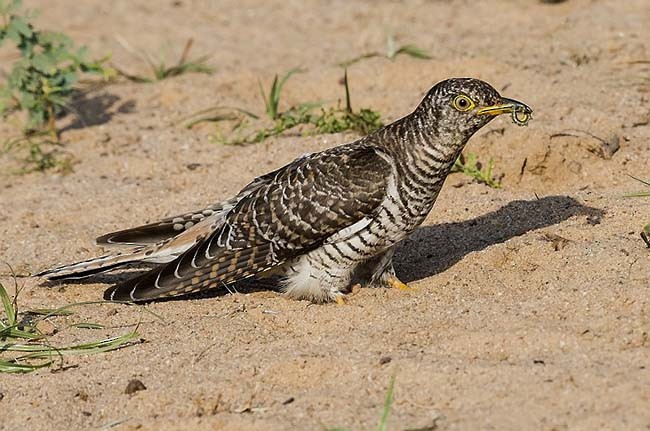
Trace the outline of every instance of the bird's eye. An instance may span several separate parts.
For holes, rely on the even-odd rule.
[[[471,110],[475,105],[473,101],[468,97],[464,95],[458,95],[453,99],[452,103],[453,107],[459,111],[463,112]]]

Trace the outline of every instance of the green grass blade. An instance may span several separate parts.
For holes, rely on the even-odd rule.
[[[152,83],[156,80],[141,75],[131,74],[121,69],[114,65],[110,66],[115,70],[117,75],[123,77],[132,82],[139,83]]]
[[[131,341],[138,338],[137,328],[120,336],[111,337],[101,340],[93,342],[80,344],[57,350],[65,354],[82,354],[103,352],[118,349],[126,346]]]
[[[50,352],[56,350],[51,346],[44,344],[23,344],[9,343],[0,344],[0,352],[18,352],[29,353]]]
[[[70,327],[73,327],[83,329],[104,329],[105,327],[104,325],[95,323],[88,323],[80,322],[82,323],[78,323],[70,325]]]
[[[25,364],[14,361],[8,361],[0,360],[0,373],[26,373],[34,371],[38,369],[48,367],[52,365],[53,361],[49,360],[35,364]]]
[[[184,127],[189,129],[195,125],[204,122],[214,122],[236,120],[236,113],[239,113],[254,119],[259,119],[259,116],[251,112],[241,108],[225,106],[215,106],[206,108],[179,119],[173,124],[178,125],[184,123]]]
[[[44,318],[55,316],[65,316],[70,315],[75,313],[67,310],[76,307],[90,305],[114,304],[115,302],[111,301],[103,300],[101,301],[86,301],[68,304],[64,306],[54,309],[49,310],[48,314],[43,314]],[[40,309],[46,311],[49,309]]]
[[[385,399],[383,413],[377,428],[377,431],[387,431],[387,426],[388,418],[390,411],[390,409],[394,399],[394,388],[396,376],[395,378],[394,374],[391,378]]]
[[[398,53],[395,49],[395,39],[393,34],[392,33],[388,33],[387,37],[386,48],[386,57],[389,59],[393,59]]]
[[[641,237],[646,244],[649,249],[650,247],[650,224],[646,224],[648,225],[644,226],[643,230],[641,233]]]
[[[346,68],[360,61],[365,59],[377,57],[381,57],[383,55],[378,52],[372,52],[364,54],[361,55],[339,63],[339,66]]]
[[[348,113],[352,113],[351,98],[350,96],[349,85],[347,70],[347,68],[345,68],[344,73],[344,86],[345,90],[346,106],[346,110]]]
[[[629,176],[635,180],[638,181],[647,186],[650,186],[650,182],[648,181],[643,180],[635,177],[631,175],[627,175]]]
[[[643,230],[641,232],[641,238],[645,244],[646,245],[650,248],[650,223],[646,224],[648,225],[643,226]]]
[[[396,51],[395,56],[402,54],[404,54],[414,58],[421,59],[431,59],[432,57],[428,52],[412,44],[409,44],[402,46]]]
[[[11,300],[5,288],[1,282],[0,284],[0,296],[6,316],[7,320],[7,326],[13,326],[16,324],[17,314],[17,310],[15,307],[15,299]],[[0,318],[0,324],[3,322]],[[2,326],[6,326],[3,323]]]
[[[277,85],[277,99],[279,103],[279,98],[283,88],[289,78],[293,75],[297,73],[302,73],[305,71],[299,67],[295,67],[295,68],[290,69],[280,80]]]
[[[43,335],[38,333],[30,327],[33,330],[27,331],[23,329],[19,329],[16,325],[12,325],[4,328],[0,330],[0,339],[13,338],[19,338],[33,340],[43,338]]]
[[[218,115],[207,116],[201,117],[196,119],[189,122],[183,126],[187,129],[192,129],[195,125],[206,122],[211,122],[230,121],[238,119],[235,115],[231,114],[216,114]]]
[[[69,308],[67,307],[63,307],[55,309],[44,308],[32,309],[26,311],[25,314],[39,315],[47,317],[54,316],[69,316],[75,313],[65,308]]]
[[[268,99],[263,88],[261,80],[258,79],[258,84],[260,95],[261,96],[265,106],[265,111],[269,117],[273,118],[271,110],[270,101],[270,95]],[[275,83],[277,79],[277,74],[273,82]]]
[[[33,346],[27,345],[16,345],[11,348],[5,350],[12,351],[29,352],[29,354],[16,358],[21,360],[50,358],[53,354],[64,356],[71,355],[99,353],[119,349],[130,345],[130,342],[140,335],[134,330],[120,336],[112,337],[97,341],[70,346],[64,347],[56,347],[42,344]]]
[[[636,192],[623,195],[625,197],[650,197],[650,191],[646,191],[642,192]],[[650,182],[633,176],[628,174],[629,177],[645,185],[650,187]]]
[[[304,72],[304,70],[299,67],[295,67],[287,72],[277,83],[277,87],[274,80],[274,87],[272,88],[274,111],[275,115],[272,119],[277,119],[279,115],[279,107],[280,97],[284,86],[290,77],[295,74]],[[277,81],[277,74],[276,79]]]
[[[268,98],[268,104],[267,113],[272,119],[276,119],[278,115],[278,111],[280,96],[278,89],[278,75],[276,74],[273,81]]]

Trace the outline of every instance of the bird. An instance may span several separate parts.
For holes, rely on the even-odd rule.
[[[97,244],[131,246],[129,250],[47,270],[37,274],[50,280],[83,278],[133,264],[156,264],[152,270],[109,287],[103,296],[111,301],[142,302],[177,296],[231,284],[245,279],[275,276],[280,278],[280,291],[289,298],[317,303],[344,302],[344,296],[356,285],[364,286],[408,288],[396,275],[392,262],[396,246],[421,224],[432,209],[445,180],[469,139],[498,115],[509,113],[516,124],[525,126],[532,117],[532,109],[524,103],[503,97],[489,84],[476,78],[450,78],[437,83],[425,95],[413,112],[353,142],[301,156],[284,166],[254,179],[232,198],[214,203],[202,209],[133,228],[110,233],[97,238]]]

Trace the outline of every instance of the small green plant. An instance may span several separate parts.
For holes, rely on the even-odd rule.
[[[393,61],[398,55],[406,55],[413,58],[422,59],[432,59],[431,55],[423,49],[413,44],[407,44],[396,47],[395,39],[392,33],[388,33],[385,52],[381,53],[376,51],[363,54],[346,61],[339,63],[340,66],[347,67],[362,60],[375,57],[383,57]]]
[[[43,143],[36,141],[30,141],[28,151],[29,149],[29,154],[24,160],[25,167],[23,169],[20,173],[27,173],[37,171],[42,172],[48,170],[53,170],[60,173],[65,174],[71,173],[73,169],[73,161],[70,157],[60,156],[56,148],[48,151],[43,149]]]
[[[276,75],[268,92],[265,92],[260,82],[260,93],[264,102],[266,117],[272,122],[271,126],[251,130],[249,120],[259,120],[260,116],[239,108],[224,107],[220,106],[206,109],[194,114],[191,118],[198,117],[185,124],[188,128],[202,122],[216,122],[229,121],[233,123],[230,133],[226,136],[217,133],[216,139],[219,143],[238,145],[262,142],[269,137],[281,134],[300,125],[307,125],[315,133],[337,133],[350,130],[363,134],[369,133],[379,128],[383,125],[377,112],[363,107],[357,112],[351,108],[349,83],[346,70],[343,79],[346,103],[345,108],[340,107],[324,109],[321,102],[306,102],[290,107],[282,112],[280,108],[280,101],[283,88],[289,78],[296,73],[300,73],[302,69],[294,68],[281,77]],[[321,108],[320,113],[314,113],[315,108]],[[311,130],[307,129],[303,134],[309,134]]]
[[[388,418],[390,413],[390,409],[394,400],[394,394],[395,376],[392,376],[388,387],[385,399],[382,414],[379,423],[377,427],[377,431],[386,431],[387,429]],[[338,427],[329,429],[326,431],[347,431],[347,429]]]
[[[28,373],[39,369],[53,366],[58,361],[63,366],[63,357],[70,355],[81,355],[104,352],[118,349],[132,345],[138,342],[137,327],[131,331],[119,336],[111,337],[90,342],[64,346],[57,346],[50,344],[49,339],[53,334],[42,330],[44,322],[53,329],[48,323],[56,317],[73,315],[70,307],[89,303],[72,304],[56,309],[36,309],[23,312],[19,311],[17,302],[19,290],[14,276],[15,294],[11,299],[4,286],[0,282],[0,299],[4,312],[4,317],[0,314],[0,373]],[[89,329],[100,329],[104,326],[95,323],[82,322],[68,325],[68,328]]]
[[[43,172],[50,170],[64,175],[73,172],[74,159],[61,150],[61,144],[45,137],[46,133],[34,134],[6,140],[3,144],[1,151],[7,153],[11,151],[19,155],[17,158],[22,167],[12,173],[22,175],[34,172]]]
[[[269,118],[273,120],[277,120],[287,113],[280,112],[279,105],[282,91],[284,86],[289,78],[296,73],[301,73],[305,70],[298,68],[294,68],[290,70],[281,78],[276,74],[273,81],[267,96],[265,94],[261,81],[258,82],[260,93],[265,105],[265,111]]]
[[[71,39],[67,36],[61,33],[36,30],[29,21],[30,15],[21,16],[17,14],[22,0],[0,0],[0,46],[7,40],[13,41],[20,53],[20,58],[14,62],[6,84],[0,88],[0,114],[5,115],[9,112],[16,110],[26,111],[28,115],[25,131],[29,133],[40,130],[45,125],[52,140],[59,141],[55,121],[58,114],[62,113],[72,94],[80,73],[100,74],[107,79],[114,72],[102,65],[108,58],[92,61],[87,60],[87,49],[83,47],[76,49]]]
[[[649,249],[650,247],[650,222],[642,228],[640,235],[643,240],[646,244]],[[650,197],[650,191],[640,191],[642,192],[637,192],[624,195],[626,197]],[[632,176],[630,174],[630,177],[639,182],[649,187],[650,187],[650,181],[646,181]]]
[[[452,168],[451,172],[460,172],[472,178],[476,181],[495,189],[501,188],[501,184],[497,179],[493,178],[493,161],[492,157],[488,162],[487,166],[484,170],[482,165],[478,160],[477,154],[469,153],[466,157],[462,154],[455,162]]]
[[[188,73],[197,73],[210,74],[214,73],[214,68],[208,64],[209,56],[205,55],[194,59],[189,59],[189,55],[193,44],[193,38],[187,39],[187,41],[179,59],[174,65],[168,65],[162,56],[155,60],[149,53],[140,53],[134,49],[124,40],[118,39],[126,50],[142,59],[147,65],[151,72],[151,77],[140,75],[130,74],[112,65],[119,75],[131,81],[139,83],[151,83]]]
[[[356,113],[352,108],[347,72],[347,68],[344,73],[344,77],[343,81],[345,90],[345,98],[346,104],[345,109],[335,108],[331,108],[328,110],[322,110],[321,115],[313,119],[313,123],[318,133],[337,133],[348,130],[352,130],[364,135],[368,134],[377,129],[383,126],[380,118],[380,114],[370,109],[362,108]]]

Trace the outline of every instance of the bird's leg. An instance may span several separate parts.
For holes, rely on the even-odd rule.
[[[395,288],[402,290],[413,290],[408,285],[399,280],[395,274],[394,268],[392,263],[392,259],[396,248],[393,246],[384,252],[358,265],[354,273],[354,278],[365,284]]]
[[[402,281],[396,276],[392,261],[394,251],[393,247],[385,256],[384,254],[382,261],[378,265],[373,275],[372,279],[374,283],[405,291],[414,290],[414,288],[412,288]]]

